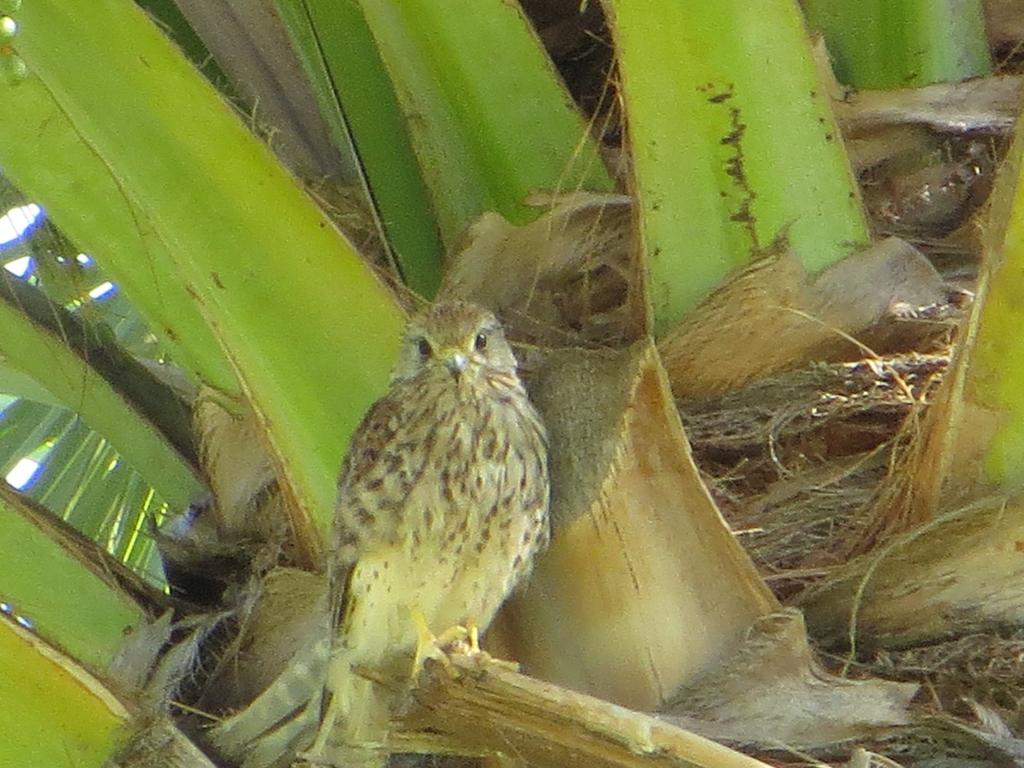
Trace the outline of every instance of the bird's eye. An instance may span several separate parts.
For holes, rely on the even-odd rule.
[[[484,350],[487,346],[488,339],[485,333],[479,333],[476,337],[474,341],[474,346],[475,350],[479,352]]]
[[[432,353],[432,347],[427,339],[420,337],[417,342],[417,348],[421,358],[425,359],[430,357]]]

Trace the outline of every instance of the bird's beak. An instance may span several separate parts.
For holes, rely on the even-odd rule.
[[[468,362],[467,356],[460,351],[452,350],[446,350],[443,359],[444,364],[456,380],[465,368]]]

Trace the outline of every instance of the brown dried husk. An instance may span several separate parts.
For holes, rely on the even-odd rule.
[[[644,326],[633,248],[633,210],[629,196],[581,192],[552,198],[549,210],[529,225],[515,226],[496,213],[486,213],[468,228],[448,267],[439,296],[474,301],[498,313],[512,337],[523,341],[551,346],[623,345],[641,337]]]

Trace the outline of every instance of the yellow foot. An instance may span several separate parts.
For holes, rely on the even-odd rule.
[[[442,639],[435,636],[430,629],[425,616],[420,609],[415,607],[410,609],[412,619],[416,629],[417,639],[414,659],[411,672],[411,679],[417,679],[422,671],[427,659],[433,659],[446,666],[449,664]],[[450,642],[455,638],[447,637],[452,630],[447,630],[441,636]]]
[[[479,646],[479,633],[476,624],[470,621],[466,626],[456,625],[444,630],[435,640],[436,645],[441,648],[472,654],[481,652]]]
[[[412,670],[412,679],[417,678],[422,671],[424,663],[428,658],[436,660],[447,667],[450,663],[446,651],[456,650],[467,655],[477,655],[485,653],[479,648],[479,631],[475,622],[469,621],[466,626],[458,625],[450,627],[437,636],[433,635],[422,611],[413,607],[410,612],[417,631],[417,643]]]

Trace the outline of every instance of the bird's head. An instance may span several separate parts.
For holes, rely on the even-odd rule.
[[[459,382],[472,382],[487,374],[516,372],[516,360],[505,338],[501,325],[492,313],[478,306],[463,302],[438,302],[412,318],[408,323],[401,353],[393,375],[394,380],[399,381],[411,379],[425,372],[442,373]]]

